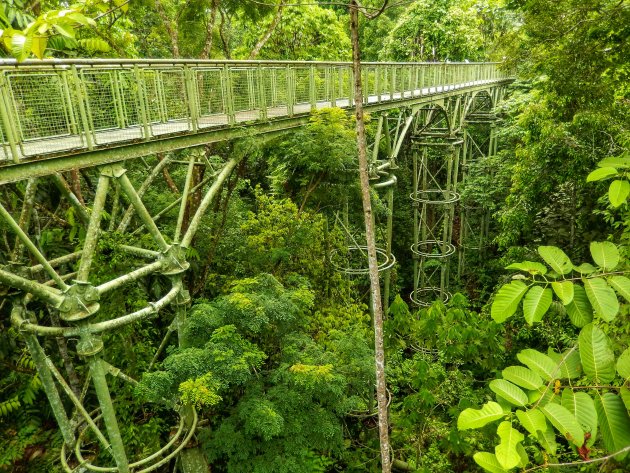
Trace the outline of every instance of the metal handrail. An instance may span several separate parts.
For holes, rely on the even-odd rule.
[[[50,59],[39,61],[29,60],[19,63],[11,59],[1,59],[0,64],[0,166],[50,156],[153,140],[172,135],[198,133],[209,129],[304,115],[323,107],[354,107],[353,72],[349,62],[200,60],[188,59]],[[494,83],[509,78],[498,63],[430,63],[366,62],[361,65],[365,104],[393,103],[467,87]]]

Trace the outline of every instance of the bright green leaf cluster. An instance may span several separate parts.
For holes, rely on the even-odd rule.
[[[529,276],[517,275],[514,280],[498,289],[491,307],[491,315],[496,322],[504,322],[515,314],[522,302],[523,315],[529,325],[540,322],[551,306],[554,294],[565,308],[570,320],[576,327],[581,328],[593,321],[593,314],[607,322],[613,321],[619,311],[618,295],[630,301],[630,279],[616,271],[620,263],[619,250],[612,242],[591,242],[590,250],[595,266],[586,262],[576,267],[561,249],[551,246],[541,246],[538,250],[540,256],[550,269],[541,263],[526,261],[509,265],[507,269],[517,269]]]
[[[625,203],[630,193],[630,183],[628,180],[628,171],[630,168],[630,154],[627,152],[620,156],[613,158],[606,158],[598,163],[598,168],[590,173],[587,178],[587,182],[600,181],[614,177],[615,178],[609,187],[608,195],[610,203],[614,207],[618,207]]]

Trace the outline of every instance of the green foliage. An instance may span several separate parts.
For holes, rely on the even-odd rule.
[[[578,327],[582,327],[591,321],[593,309],[596,316],[607,322],[613,321],[619,310],[618,295],[624,297],[628,294],[630,280],[617,274],[610,274],[619,266],[620,257],[618,248],[611,242],[592,242],[590,246],[591,253],[595,266],[586,263],[576,267],[565,253],[557,247],[545,246],[539,248],[539,252],[544,261],[549,265],[552,271],[542,270],[541,266],[532,266],[531,261],[513,264],[507,267],[525,272],[529,275],[515,275],[517,279],[499,289],[492,304],[492,316],[498,322],[503,322],[516,313],[521,300],[523,300],[523,312],[526,320],[530,325],[540,321],[551,306],[553,293],[565,308],[572,323]],[[529,285],[525,284],[523,280],[529,281]]]
[[[473,6],[465,3],[448,0],[431,1],[427,0],[418,0],[411,5],[400,18],[387,37],[381,59],[388,59],[414,61],[436,61],[441,60],[462,61],[466,59],[474,61],[483,58],[484,39],[478,27],[480,21]]]
[[[355,129],[352,116],[340,108],[329,108],[315,111],[309,118],[309,123],[292,134],[271,149],[272,157],[269,163],[272,169],[271,185],[275,192],[284,192],[292,196],[294,201],[301,201],[300,209],[304,208],[309,198],[317,201],[318,205],[329,205],[338,203],[340,198],[348,193],[348,187],[355,185],[357,167],[355,163],[357,154]]]
[[[219,403],[223,399],[217,393],[220,387],[219,382],[213,378],[211,371],[198,378],[187,380],[181,383],[178,389],[182,404],[186,406],[192,406],[196,409],[213,406]]]
[[[14,57],[21,61],[26,59],[32,55],[37,58],[42,59],[51,53],[49,42],[51,38],[58,37],[65,38],[91,52],[108,52],[110,48],[108,43],[99,38],[85,38],[75,42],[77,30],[82,27],[96,27],[96,22],[89,16],[95,11],[108,10],[111,6],[109,1],[87,2],[83,1],[70,5],[59,5],[63,8],[57,10],[53,9],[42,14],[30,21],[24,26],[24,14],[18,14],[10,6],[3,7],[3,11],[0,15],[0,44]],[[128,8],[127,3],[120,0],[114,0],[112,4],[119,7],[121,11],[126,12]],[[15,22],[16,28],[12,27]]]
[[[276,199],[263,193],[262,188],[256,191],[256,212],[250,212],[240,229],[244,238],[244,245],[236,250],[242,254],[233,255],[242,263],[244,275],[252,275],[267,272],[284,282],[303,276],[316,286],[323,287],[327,272],[324,264],[326,245],[324,238],[324,219],[321,215],[308,212],[300,212],[297,206],[289,199]]]
[[[301,60],[350,60],[351,54],[350,40],[346,27],[345,17],[338,15],[335,11],[311,4],[305,4],[298,8],[285,8],[282,20],[274,30],[272,35],[261,51],[259,57],[266,59]],[[252,50],[258,38],[257,33],[258,29],[248,28],[243,35],[243,44],[236,52],[236,57],[247,57],[248,52]],[[266,26],[271,23],[272,18],[268,18],[262,25]]]

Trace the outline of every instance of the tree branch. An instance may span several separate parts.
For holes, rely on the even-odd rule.
[[[179,58],[180,54],[179,49],[178,36],[177,25],[171,21],[167,14],[163,5],[160,0],[155,0],[155,6],[159,16],[164,24],[166,30],[169,35],[171,41],[171,45],[172,51],[174,58]]]
[[[603,457],[601,457],[594,459],[564,463],[548,463],[527,469],[522,473],[526,473],[538,470],[544,468],[560,468],[572,466],[579,466],[596,463],[609,460],[620,454],[630,451],[630,445],[629,445],[616,452]]]
[[[259,40],[252,50],[248,58],[250,60],[255,59],[271,36],[281,19],[283,10],[285,5],[285,0],[281,0],[275,15],[271,23],[263,35]]]

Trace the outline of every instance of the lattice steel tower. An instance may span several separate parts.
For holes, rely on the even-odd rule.
[[[414,211],[413,243],[411,249],[414,260],[414,273],[413,290],[410,296],[412,302],[420,306],[428,306],[435,300],[439,299],[445,302],[450,298],[449,287],[449,259],[457,251],[453,243],[453,225],[456,206],[460,198],[457,189],[459,162],[463,141],[452,125],[457,122],[457,117],[449,113],[449,103],[445,107],[437,106],[429,106],[419,112],[416,130],[411,136],[413,155],[413,191],[410,196]]]
[[[499,98],[497,94],[492,95],[484,92],[474,95],[470,101],[465,118],[463,130],[464,143],[461,162],[462,171],[460,188],[462,192],[462,199],[460,207],[458,244],[459,248],[458,261],[458,279],[465,275],[467,258],[471,251],[477,252],[479,259],[483,257],[488,241],[490,222],[490,210],[484,200],[487,195],[487,189],[481,189],[467,188],[467,184],[472,171],[478,175],[492,173],[488,167],[487,158],[496,154],[497,150],[496,116],[494,112],[494,104]]]

